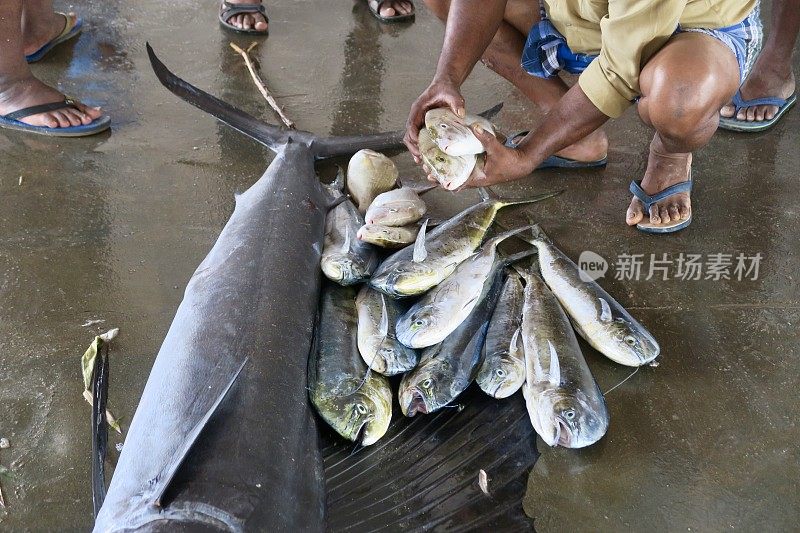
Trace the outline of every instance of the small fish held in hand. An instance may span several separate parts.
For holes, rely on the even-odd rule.
[[[495,135],[494,128],[490,121],[479,116],[468,114],[463,118],[456,115],[448,108],[436,108],[428,111],[425,116],[425,125],[429,135],[441,151],[450,156],[464,156],[480,154],[485,151],[482,144],[473,133],[471,127],[477,124],[490,134]]]

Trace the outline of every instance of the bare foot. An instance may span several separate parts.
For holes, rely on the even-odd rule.
[[[692,153],[679,154],[666,152],[657,133],[650,145],[650,153],[647,168],[641,184],[644,191],[651,196],[677,183],[687,181],[691,167]],[[649,213],[644,213],[644,206],[635,196],[632,200],[626,215],[626,222],[629,226],[633,226],[641,222],[648,215],[650,224],[666,224],[688,219],[691,214],[691,202],[689,193],[680,193],[669,197],[651,207]]]
[[[23,50],[25,55],[33,54],[55,38],[63,32],[69,20],[63,15],[52,11],[39,15],[34,18],[24,17],[22,30],[23,38]],[[77,15],[70,13],[66,16],[75,19]]]
[[[368,0],[369,4],[372,9],[378,9],[379,14],[384,17],[389,17],[409,15],[414,13],[414,7],[412,2],[408,0]]]
[[[237,28],[244,30],[255,30],[259,32],[266,32],[268,28],[268,20],[260,13],[244,13],[233,15],[225,21]],[[261,4],[261,0],[227,0],[229,4],[238,5],[257,5]]]
[[[0,117],[24,108],[38,105],[64,101],[64,95],[31,76],[0,88]],[[53,128],[88,125],[103,115],[100,109],[84,105],[76,102],[74,106],[49,112],[41,113],[20,119],[20,121],[30,125]]]
[[[607,156],[608,144],[608,140],[605,133],[602,129],[598,129],[574,144],[556,153],[558,156],[582,162],[590,162],[602,159]]]
[[[742,98],[746,100],[765,97],[774,97],[787,98],[795,92],[795,80],[791,65],[783,60],[771,58],[762,54],[757,60],[752,70],[740,89]],[[735,108],[731,103],[721,109],[720,113],[722,117],[730,118],[736,114],[737,119],[752,122],[758,122],[772,119],[778,113],[779,107],[772,105],[761,105],[744,108],[736,112]]]
[[[598,129],[572,145],[554,154],[569,159],[582,162],[593,162],[607,157],[608,141],[607,137],[603,129]],[[519,135],[511,141],[517,145],[525,136]]]

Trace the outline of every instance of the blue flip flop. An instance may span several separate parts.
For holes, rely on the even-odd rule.
[[[584,162],[562,157],[556,155],[552,155],[545,159],[536,169],[537,170],[552,168],[577,169],[597,168],[606,166],[607,162],[607,157],[594,161]],[[510,148],[516,148],[518,144],[513,141],[521,136],[526,136],[530,131],[523,131],[510,135],[507,139],[504,145]]]
[[[26,62],[31,63],[38,62],[57,46],[71,39],[79,34],[82,29],[82,20],[78,17],[73,15],[56,12],[65,18],[65,26],[61,33],[38,50],[32,54],[26,55]]]
[[[640,201],[644,206],[645,213],[649,213],[651,206],[671,196],[681,193],[690,193],[693,185],[692,177],[690,168],[688,180],[671,186],[651,196],[644,191],[641,186],[641,180],[631,182],[629,189]],[[666,224],[660,224],[640,223],[635,226],[644,233],[657,234],[673,233],[684,229],[690,225],[693,216],[690,215],[688,219]]]
[[[42,126],[34,126],[20,121],[20,119],[40,113],[74,107],[76,102],[66,97],[63,101],[28,107],[0,117],[0,128],[13,130],[42,135],[57,137],[83,137],[93,135],[109,129],[110,125],[110,117],[104,115],[87,125],[74,126],[61,128],[53,128]]]
[[[735,109],[734,117],[720,117],[719,123],[719,127],[726,130],[742,132],[757,132],[767,130],[776,124],[783,115],[787,111],[796,103],[797,98],[796,94],[792,94],[789,98],[785,99],[777,97],[770,97],[756,98],[748,100],[744,100],[739,89],[731,99]],[[768,105],[777,106],[779,110],[772,119],[760,121],[737,120],[736,115],[741,109],[759,105]]]

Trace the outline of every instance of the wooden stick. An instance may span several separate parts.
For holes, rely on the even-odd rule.
[[[296,129],[295,123],[287,117],[277,102],[271,94],[263,81],[257,72],[249,53],[258,43],[254,42],[245,50],[236,45],[235,43],[231,42],[230,47],[242,56],[253,80],[255,84],[268,103],[278,115],[283,123],[290,129]]]

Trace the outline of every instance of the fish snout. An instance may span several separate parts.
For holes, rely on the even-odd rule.
[[[424,414],[428,414],[429,410],[425,400],[424,395],[420,392],[418,388],[415,387],[402,394],[401,402],[401,406],[404,416],[412,417],[419,413]]]

